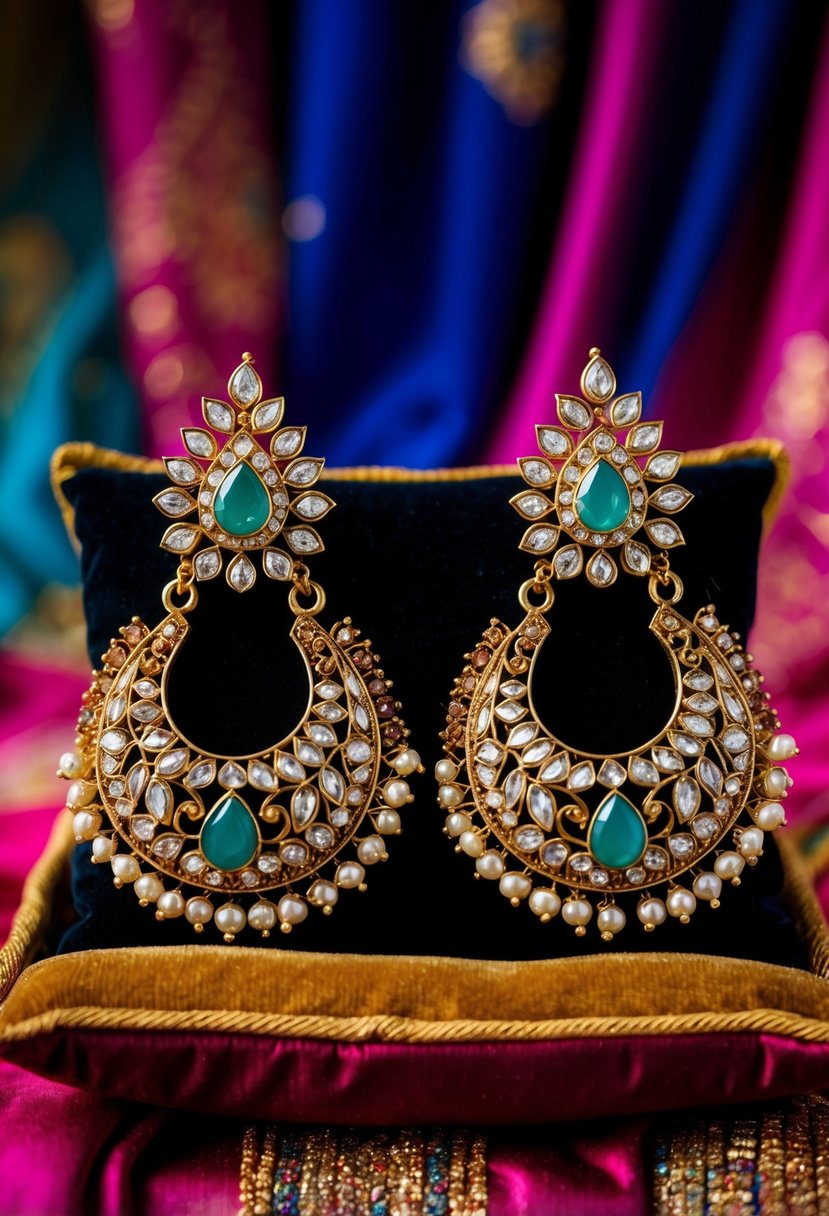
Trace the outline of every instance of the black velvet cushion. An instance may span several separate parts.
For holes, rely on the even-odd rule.
[[[427,771],[410,781],[417,800],[404,809],[404,833],[389,842],[390,861],[369,871],[367,893],[345,892],[331,918],[313,914],[296,932],[276,938],[279,948],[522,959],[604,951],[595,932],[580,940],[559,918],[543,926],[526,908],[512,909],[493,884],[473,879],[474,868],[444,837],[432,774],[453,679],[493,615],[512,625],[521,619],[517,588],[532,572],[532,558],[517,549],[524,526],[507,501],[523,484],[517,476],[485,476],[468,480],[410,482],[325,480],[325,488],[339,505],[321,527],[327,551],[309,564],[329,599],[320,621],[327,628],[347,614],[375,642]],[[598,591],[582,580],[558,586],[534,696],[541,718],[570,743],[600,752],[631,747],[658,732],[672,709],[673,682],[661,648],[647,628],[653,609],[644,580],[622,575],[613,587]],[[260,575],[252,591],[239,596],[220,578],[200,586],[200,601],[190,620],[193,630],[176,663],[169,691],[175,724],[208,751],[251,753],[282,737],[299,720],[307,701],[307,685],[298,655],[287,635],[291,622],[286,587]],[[157,547],[165,524],[150,498],[169,482],[162,476],[88,468],[64,483],[80,537],[91,662],[96,665],[118,627],[137,614],[152,627],[161,617],[161,588],[174,576],[175,558]],[[752,619],[761,515],[775,476],[770,460],[752,458],[684,469],[678,479],[697,496],[679,519],[688,543],[670,558],[686,589],[680,609],[690,616],[703,604],[715,602],[721,619],[745,636]],[[781,865],[773,843],[739,888],[727,888],[718,911],[702,905],[688,926],[673,921],[650,935],[631,923],[609,949],[696,951],[806,966],[804,952],[780,897]],[[161,924],[127,891],[115,891],[108,867],[92,866],[88,844],[76,849],[73,882],[77,918],[60,943],[63,951],[124,945],[192,943],[199,940],[182,920]],[[242,934],[238,944],[262,944],[258,936]]]

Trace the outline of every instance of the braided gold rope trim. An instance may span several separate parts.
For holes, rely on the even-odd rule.
[[[164,464],[160,461],[103,448],[88,442],[73,442],[58,447],[51,458],[50,473],[52,489],[74,548],[79,548],[74,529],[74,511],[62,488],[64,483],[85,467],[106,468],[127,472],[156,473],[164,471]],[[714,465],[731,460],[756,457],[769,459],[774,466],[775,479],[763,511],[764,526],[767,531],[776,517],[791,475],[790,459],[783,445],[778,440],[761,438],[686,453],[681,463],[686,467]],[[425,470],[380,466],[359,466],[351,468],[331,468],[324,471],[323,480],[330,478],[347,481],[387,483],[417,483],[456,482],[495,477],[516,476],[515,464]]]
[[[827,1216],[829,1212],[829,1100],[816,1094],[716,1117],[706,1122],[696,1117],[677,1118],[655,1146],[653,1182],[655,1216],[772,1216]]]
[[[289,1213],[293,1216],[431,1216],[442,1211],[450,1216],[487,1216],[487,1144],[483,1134],[457,1131],[410,1129],[366,1132],[348,1127],[304,1130],[267,1128],[263,1133],[251,1126],[244,1132],[240,1166],[240,1216],[268,1216],[272,1213]]]

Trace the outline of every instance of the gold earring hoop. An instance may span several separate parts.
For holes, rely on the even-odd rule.
[[[617,395],[615,374],[595,347],[581,376],[582,397],[556,395],[559,426],[537,426],[539,453],[517,462],[527,487],[510,500],[528,526],[519,547],[536,558],[534,573],[518,590],[524,618],[515,629],[493,618],[454,685],[443,739],[445,756],[436,766],[439,804],[446,813],[445,832],[474,862],[478,876],[498,882],[501,893],[515,906],[525,901],[542,922],[559,914],[581,937],[594,917],[602,940],[610,941],[626,926],[626,903],[647,931],[672,918],[687,923],[700,900],[717,907],[724,880],[738,885],[743,866],[757,864],[766,834],[785,823],[783,800],[792,781],[780,763],[797,753],[793,737],[780,733],[760,676],[736,635],[720,622],[709,604],[688,619],[677,610],[684,586],[670,566],[669,551],[685,542],[672,516],[691,502],[691,492],[672,480],[681,462],[680,452],[659,450],[663,423],[641,419],[641,393]],[[599,592],[614,583],[620,574],[646,580],[655,609],[648,627],[658,640],[673,676],[674,698],[670,718],[653,739],[626,751],[603,755],[570,747],[542,724],[534,706],[533,679],[539,651],[554,629],[547,616],[554,603],[556,586],[583,577]]]
[[[249,926],[266,938],[276,925],[286,933],[306,919],[311,905],[329,914],[343,889],[364,888],[365,868],[387,858],[385,837],[400,833],[400,807],[412,800],[406,776],[422,769],[377,654],[348,617],[326,632],[316,618],[326,605],[324,589],[312,580],[306,561],[324,548],[315,524],[335,505],[317,486],[324,460],[304,456],[305,426],[282,427],[283,399],[262,400],[262,383],[247,353],[228,381],[229,402],[205,398],[201,404],[208,429],[184,428],[185,455],[164,461],[172,484],[152,500],[171,522],[160,544],[180,559],[176,576],[163,590],[164,618],[152,629],[135,617],[112,642],[85,698],[78,724],[77,750],[62,757],[58,774],[72,781],[67,795],[77,841],[91,841],[93,860],[111,866],[115,886],[131,886],[141,904],[152,906],[159,921],[183,917],[199,934],[212,922],[227,943]],[[198,584],[224,573],[229,586],[242,595],[254,587],[259,562],[267,579],[285,583],[294,620],[289,636],[303,659],[309,682],[308,706],[296,727],[280,741],[254,754],[224,755],[196,746],[174,725],[167,688],[198,601]]]

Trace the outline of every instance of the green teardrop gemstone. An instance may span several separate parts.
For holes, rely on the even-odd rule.
[[[629,800],[617,791],[612,791],[603,799],[593,816],[588,835],[588,848],[595,860],[604,866],[612,868],[625,868],[635,864],[641,857],[647,843],[647,829],[643,818],[638,809],[631,804]]]
[[[622,525],[630,512],[630,494],[624,479],[608,461],[601,457],[586,471],[578,485],[575,502],[576,511],[583,525],[593,531],[605,533],[613,531]]]
[[[254,818],[244,801],[235,793],[228,793],[217,802],[205,820],[200,834],[200,848],[203,855],[212,866],[223,871],[237,870],[248,864],[255,854],[259,843],[257,826]]]
[[[261,529],[269,519],[271,505],[268,493],[262,481],[248,464],[240,462],[226,474],[219,486],[214,499],[213,512],[218,525],[226,532],[235,536],[247,536]]]

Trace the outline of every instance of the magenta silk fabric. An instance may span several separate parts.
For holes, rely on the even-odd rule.
[[[127,360],[135,377],[146,426],[145,451],[158,456],[179,449],[179,428],[197,415],[200,394],[225,396],[228,371],[239,363],[244,350],[251,349],[266,383],[273,383],[272,363],[279,296],[280,246],[276,239],[272,142],[265,117],[271,112],[264,5],[217,0],[195,6],[177,0],[136,0],[128,22],[96,21],[101,117],[106,134],[113,247],[121,290]]]

